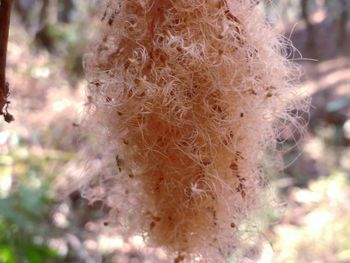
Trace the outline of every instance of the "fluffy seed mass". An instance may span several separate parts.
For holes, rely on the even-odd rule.
[[[214,260],[227,257],[238,245],[238,227],[260,203],[261,193],[264,187],[262,170],[263,154],[267,149],[274,149],[281,130],[281,123],[290,123],[297,128],[299,124],[294,110],[300,106],[295,103],[296,92],[293,86],[296,71],[294,66],[286,57],[286,45],[266,22],[255,0],[108,0],[103,10],[100,31],[86,55],[84,65],[89,84],[88,93],[88,107],[85,123],[96,136],[93,155],[82,185],[82,192],[90,201],[102,200],[111,210],[110,215],[112,220],[125,228],[129,234],[142,234],[149,245],[162,247],[170,253],[179,253],[175,262],[195,255]]]

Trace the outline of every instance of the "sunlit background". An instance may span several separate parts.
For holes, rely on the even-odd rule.
[[[146,248],[140,235],[126,240],[103,221],[109,209],[98,203],[90,204],[80,196],[79,191],[69,192],[73,179],[83,174],[83,163],[78,157],[77,151],[89,143],[89,138],[82,136],[79,125],[85,98],[84,91],[86,84],[83,74],[82,59],[87,43],[99,19],[97,11],[97,1],[77,0],[15,0],[8,49],[8,65],[7,74],[11,89],[10,110],[17,120],[10,124],[0,123],[0,263],[83,262],[166,262],[162,250]],[[280,32],[292,40],[299,52],[290,57],[302,66],[303,74],[300,87],[305,96],[312,96],[312,105],[306,134],[295,147],[290,149],[284,156],[286,168],[283,173],[271,173],[271,192],[276,192],[275,203],[271,209],[266,209],[267,224],[261,228],[251,247],[243,250],[242,256],[247,258],[247,262],[287,262],[315,263],[350,262],[350,47],[350,0],[274,0],[261,2],[260,6],[267,14],[269,22],[275,24]]]

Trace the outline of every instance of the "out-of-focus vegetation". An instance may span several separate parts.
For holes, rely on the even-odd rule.
[[[0,123],[0,262],[6,263],[19,262],[37,263],[42,262],[161,262],[165,260],[161,250],[146,249],[139,235],[127,241],[116,230],[104,224],[103,219],[109,209],[98,203],[88,204],[77,191],[69,193],[75,178],[82,175],[83,164],[77,157],[77,151],[90,142],[89,138],[79,137],[79,123],[83,107],[85,82],[83,76],[81,60],[89,37],[99,19],[96,10],[98,2],[78,0],[16,0],[10,35],[8,62],[8,77],[11,84],[11,110],[17,120],[10,124]],[[264,235],[247,253],[254,262],[350,262],[350,256],[350,85],[350,2],[346,0],[282,0],[262,2],[261,6],[267,12],[270,22],[276,24],[281,32],[291,39],[305,59],[300,58],[297,53],[290,57],[302,65],[305,73],[302,78],[301,89],[313,99],[309,120],[308,134],[296,146],[283,156],[288,167],[284,173],[271,178],[271,187],[277,191],[280,200],[286,201],[267,212],[270,222],[261,231]]]
[[[55,195],[51,186],[54,175],[52,172],[52,162],[66,159],[72,157],[66,154],[49,153],[45,154],[29,153],[27,148],[16,141],[16,146],[7,153],[2,155],[0,159],[1,170],[0,179],[0,209],[1,213],[0,220],[0,262],[46,262],[45,259],[59,259],[59,254],[48,245],[48,237],[56,235],[60,233],[60,229],[55,226],[51,220],[50,212],[55,203]],[[10,133],[2,132],[2,140]],[[41,174],[45,174],[44,179]]]

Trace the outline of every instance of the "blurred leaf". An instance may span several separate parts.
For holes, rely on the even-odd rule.
[[[9,224],[14,224],[20,228],[27,229],[33,228],[32,227],[31,220],[24,215],[19,213],[16,209],[16,201],[10,198],[5,198],[7,199],[0,199],[0,220],[3,221],[11,223]]]
[[[2,245],[0,243],[0,262],[3,263],[17,263],[15,254],[13,250],[10,246]]]
[[[47,259],[52,258],[57,258],[57,254],[52,250],[45,246],[38,246],[31,244],[30,244],[26,247],[25,248],[25,256],[27,259],[29,263],[42,263],[47,262]]]

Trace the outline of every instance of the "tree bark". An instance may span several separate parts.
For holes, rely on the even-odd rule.
[[[62,11],[60,13],[60,21],[66,23],[72,22],[71,21],[71,14],[74,9],[75,9],[75,5],[73,0],[63,0],[61,1],[62,7]]]
[[[337,42],[338,46],[342,47],[345,43],[345,41],[347,38],[347,24],[349,16],[349,14],[347,0],[340,0],[341,10],[340,16],[337,20],[338,30]]]
[[[308,3],[309,5],[309,0],[301,0],[301,16],[302,18],[305,22],[308,35],[307,38],[307,47],[310,51],[314,50],[315,42],[315,36],[316,38],[314,27],[309,17],[309,8]]]
[[[9,122],[13,120],[12,115],[7,112],[7,107],[9,103],[7,99],[9,92],[9,85],[6,81],[6,61],[7,47],[9,31],[10,17],[12,4],[12,0],[0,0],[0,115],[4,115],[5,121]]]

